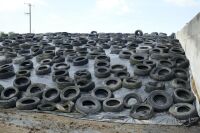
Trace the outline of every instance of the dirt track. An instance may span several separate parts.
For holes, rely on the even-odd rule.
[[[37,132],[41,133],[46,132],[52,133],[56,132],[61,133],[59,132],[81,133],[85,132],[86,133],[122,133],[120,132],[127,133],[166,133],[170,132],[179,133],[198,133],[200,129],[200,127],[193,127],[189,128],[178,126],[171,126],[149,125],[142,125],[124,124],[116,123],[100,122],[84,120],[77,120],[77,119],[60,116],[52,115],[53,114],[36,113],[32,113],[20,112],[16,113],[13,111],[1,111],[0,114],[0,133],[33,133]]]

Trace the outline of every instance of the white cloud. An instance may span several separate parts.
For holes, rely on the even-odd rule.
[[[200,1],[194,0],[163,0],[165,1],[172,4],[183,7],[186,7],[191,6],[189,7],[199,6],[200,5]]]
[[[44,1],[42,0],[0,0],[0,11],[16,11],[16,10],[24,8],[24,3],[30,3],[34,5],[34,4],[37,5],[44,5],[48,4]]]
[[[130,12],[130,9],[128,5],[129,1],[130,0],[96,0],[96,8],[98,12],[112,12],[116,13],[120,15],[125,14]]]

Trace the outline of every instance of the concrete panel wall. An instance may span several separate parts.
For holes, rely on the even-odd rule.
[[[179,40],[181,43],[181,44],[185,51],[187,57],[190,61],[190,65],[193,77],[195,84],[196,87],[193,86],[193,90],[197,93],[199,99],[200,93],[200,13],[199,13],[188,23],[179,31],[177,32],[176,36]],[[200,108],[198,108],[198,109],[200,113]],[[199,105],[198,103],[197,107]]]

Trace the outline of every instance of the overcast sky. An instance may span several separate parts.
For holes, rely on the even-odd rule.
[[[37,33],[46,32],[66,31],[69,32],[89,32],[93,30],[100,32],[133,32],[137,29],[141,29],[145,32],[161,31],[168,33],[175,32],[179,30],[200,11],[200,0],[0,0],[0,31],[9,32],[11,31],[16,32],[24,33],[29,31],[28,22],[28,16],[24,14],[28,10],[28,6],[23,4],[26,2],[30,2],[33,4],[32,11],[32,31]]]

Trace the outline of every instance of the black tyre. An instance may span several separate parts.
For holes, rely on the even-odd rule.
[[[24,61],[19,65],[19,69],[24,70],[29,70],[33,68],[33,62],[30,60],[26,60]]]
[[[13,86],[19,89],[19,91],[26,91],[26,90],[31,83],[31,80],[27,77],[16,77],[16,78],[13,82]]]
[[[165,88],[165,84],[161,82],[154,82],[150,81],[146,83],[145,86],[145,90],[144,88],[145,92],[149,93],[155,90],[164,90]]]
[[[111,77],[109,78],[104,81],[104,86],[108,87],[108,89],[111,89],[109,90],[114,91],[120,89],[122,86],[122,82],[120,78],[115,77]]]
[[[110,62],[110,57],[105,55],[99,55],[95,58],[95,62],[101,61],[105,61]]]
[[[105,78],[110,76],[111,75],[110,70],[108,67],[99,67],[95,68],[95,72],[94,75],[98,78]]]
[[[184,88],[188,89],[190,86],[189,82],[188,82],[184,80],[179,78],[177,78],[173,79],[173,81],[171,83],[174,88]]]
[[[85,79],[81,79],[76,81],[76,85],[77,85],[81,92],[88,92],[95,88],[95,83],[93,81]]]
[[[4,89],[1,93],[1,99],[6,100],[10,99],[14,97],[19,97],[19,90],[17,88],[13,87],[8,87]]]
[[[172,69],[167,67],[155,67],[155,69],[154,67],[150,73],[150,77],[155,80],[160,81],[167,81],[171,80],[174,76],[174,73]]]
[[[74,86],[75,84],[74,80],[72,78],[68,77],[58,77],[56,80],[56,84],[59,89],[64,89],[66,87],[70,86]]]
[[[68,77],[69,76],[69,72],[66,70],[62,69],[60,70],[55,70],[52,74],[52,80],[55,82],[57,78],[62,77]]]
[[[5,100],[0,100],[0,108],[6,108],[4,109],[16,107],[16,105],[17,97],[12,97],[11,99]]]
[[[91,80],[92,76],[91,78],[91,74],[88,70],[84,69],[81,69],[83,70],[79,70],[74,73],[74,78],[76,81],[82,79],[84,79]]]
[[[132,52],[127,50],[125,51],[121,51],[119,54],[119,58],[124,59],[129,59],[132,54]]]
[[[76,101],[76,100],[80,95],[80,89],[76,86],[71,86],[67,87],[62,90],[61,89],[60,96],[62,102],[71,101]]]
[[[173,103],[173,99],[171,95],[164,91],[160,90],[154,90],[156,91],[152,91],[149,95],[147,99],[148,103],[157,111],[163,111],[169,109],[169,108]]]
[[[130,77],[130,73],[126,71],[119,71],[113,74],[115,75],[113,76],[118,77],[123,81],[123,79]]]
[[[142,98],[136,93],[129,93],[126,95],[125,96],[123,100],[123,103],[126,108],[130,108],[134,105],[137,104],[142,103]],[[133,101],[134,100],[136,101]]]
[[[56,110],[55,104],[53,103],[49,103],[51,102],[47,103],[43,103],[38,105],[37,108],[38,110],[45,111],[52,111]]]
[[[96,88],[92,90],[91,95],[97,99],[102,102],[103,101],[107,99],[112,97],[112,92],[106,87],[102,86],[100,87],[96,87]]]
[[[176,118],[180,120],[187,120],[195,116],[196,114],[196,110],[194,105],[187,103],[178,103],[174,104],[173,106],[171,106],[169,110],[170,114],[171,114]]]
[[[94,68],[103,67],[108,67],[109,68],[110,67],[110,63],[107,61],[96,61],[94,65]]]
[[[14,73],[16,72],[8,70],[4,69],[2,70],[0,70],[0,79],[7,79],[12,77],[16,74]]]
[[[130,56],[130,60],[129,60],[131,65],[140,64],[138,63],[143,63],[143,61],[147,59],[147,57],[141,54],[135,54]]]
[[[46,85],[41,83],[34,83],[32,84],[27,88],[26,95],[32,97],[36,97],[41,98],[44,91],[46,87]]]
[[[137,89],[141,87],[142,85],[142,83],[138,78],[134,77],[127,77],[129,78],[125,78],[123,81],[122,85],[124,88],[131,89]]]
[[[16,77],[22,77],[20,76],[30,77],[31,76],[31,72],[28,70],[18,70],[20,71],[16,72]]]
[[[185,69],[179,68],[175,68],[174,70],[175,78],[180,78],[184,80],[188,80],[189,75]]]
[[[111,69],[111,73],[115,73],[119,71],[127,71],[127,67],[123,65],[119,64],[114,64],[116,65],[112,65],[110,69]]]
[[[73,65],[76,66],[82,66],[88,64],[88,59],[85,57],[78,57],[73,60]]]
[[[78,99],[77,100],[75,104],[75,107],[78,112],[86,114],[93,114],[98,113],[101,109],[101,105],[99,101],[95,98],[91,96],[82,96]]]
[[[108,98],[110,99],[106,99],[103,103],[103,110],[106,112],[119,112],[123,110],[124,108],[123,101],[121,99],[113,98]]]
[[[44,101],[49,102],[54,102],[55,103],[60,101],[60,90],[59,90],[56,88],[47,88],[43,93],[42,97]]]
[[[153,107],[151,105],[143,103],[138,103],[140,104],[136,104],[131,108],[130,115],[132,118],[142,120],[147,120],[153,117],[154,113]]]
[[[36,75],[46,75],[50,73],[51,73],[51,67],[48,65],[41,65],[37,67],[35,71],[36,73]]]
[[[66,70],[70,69],[70,65],[65,63],[56,63],[53,67],[54,70],[64,70],[62,69]]]
[[[193,102],[195,98],[195,97],[191,91],[185,89],[179,88],[178,88],[174,90],[173,94],[174,102],[177,103],[193,103]]]
[[[22,110],[29,110],[36,109],[39,103],[40,103],[40,99],[36,97],[26,97],[19,99],[16,103],[16,105],[17,109]]]
[[[140,64],[136,64],[134,68],[134,74],[140,76],[145,76],[149,75],[150,71],[151,71],[151,67],[148,65]]]

